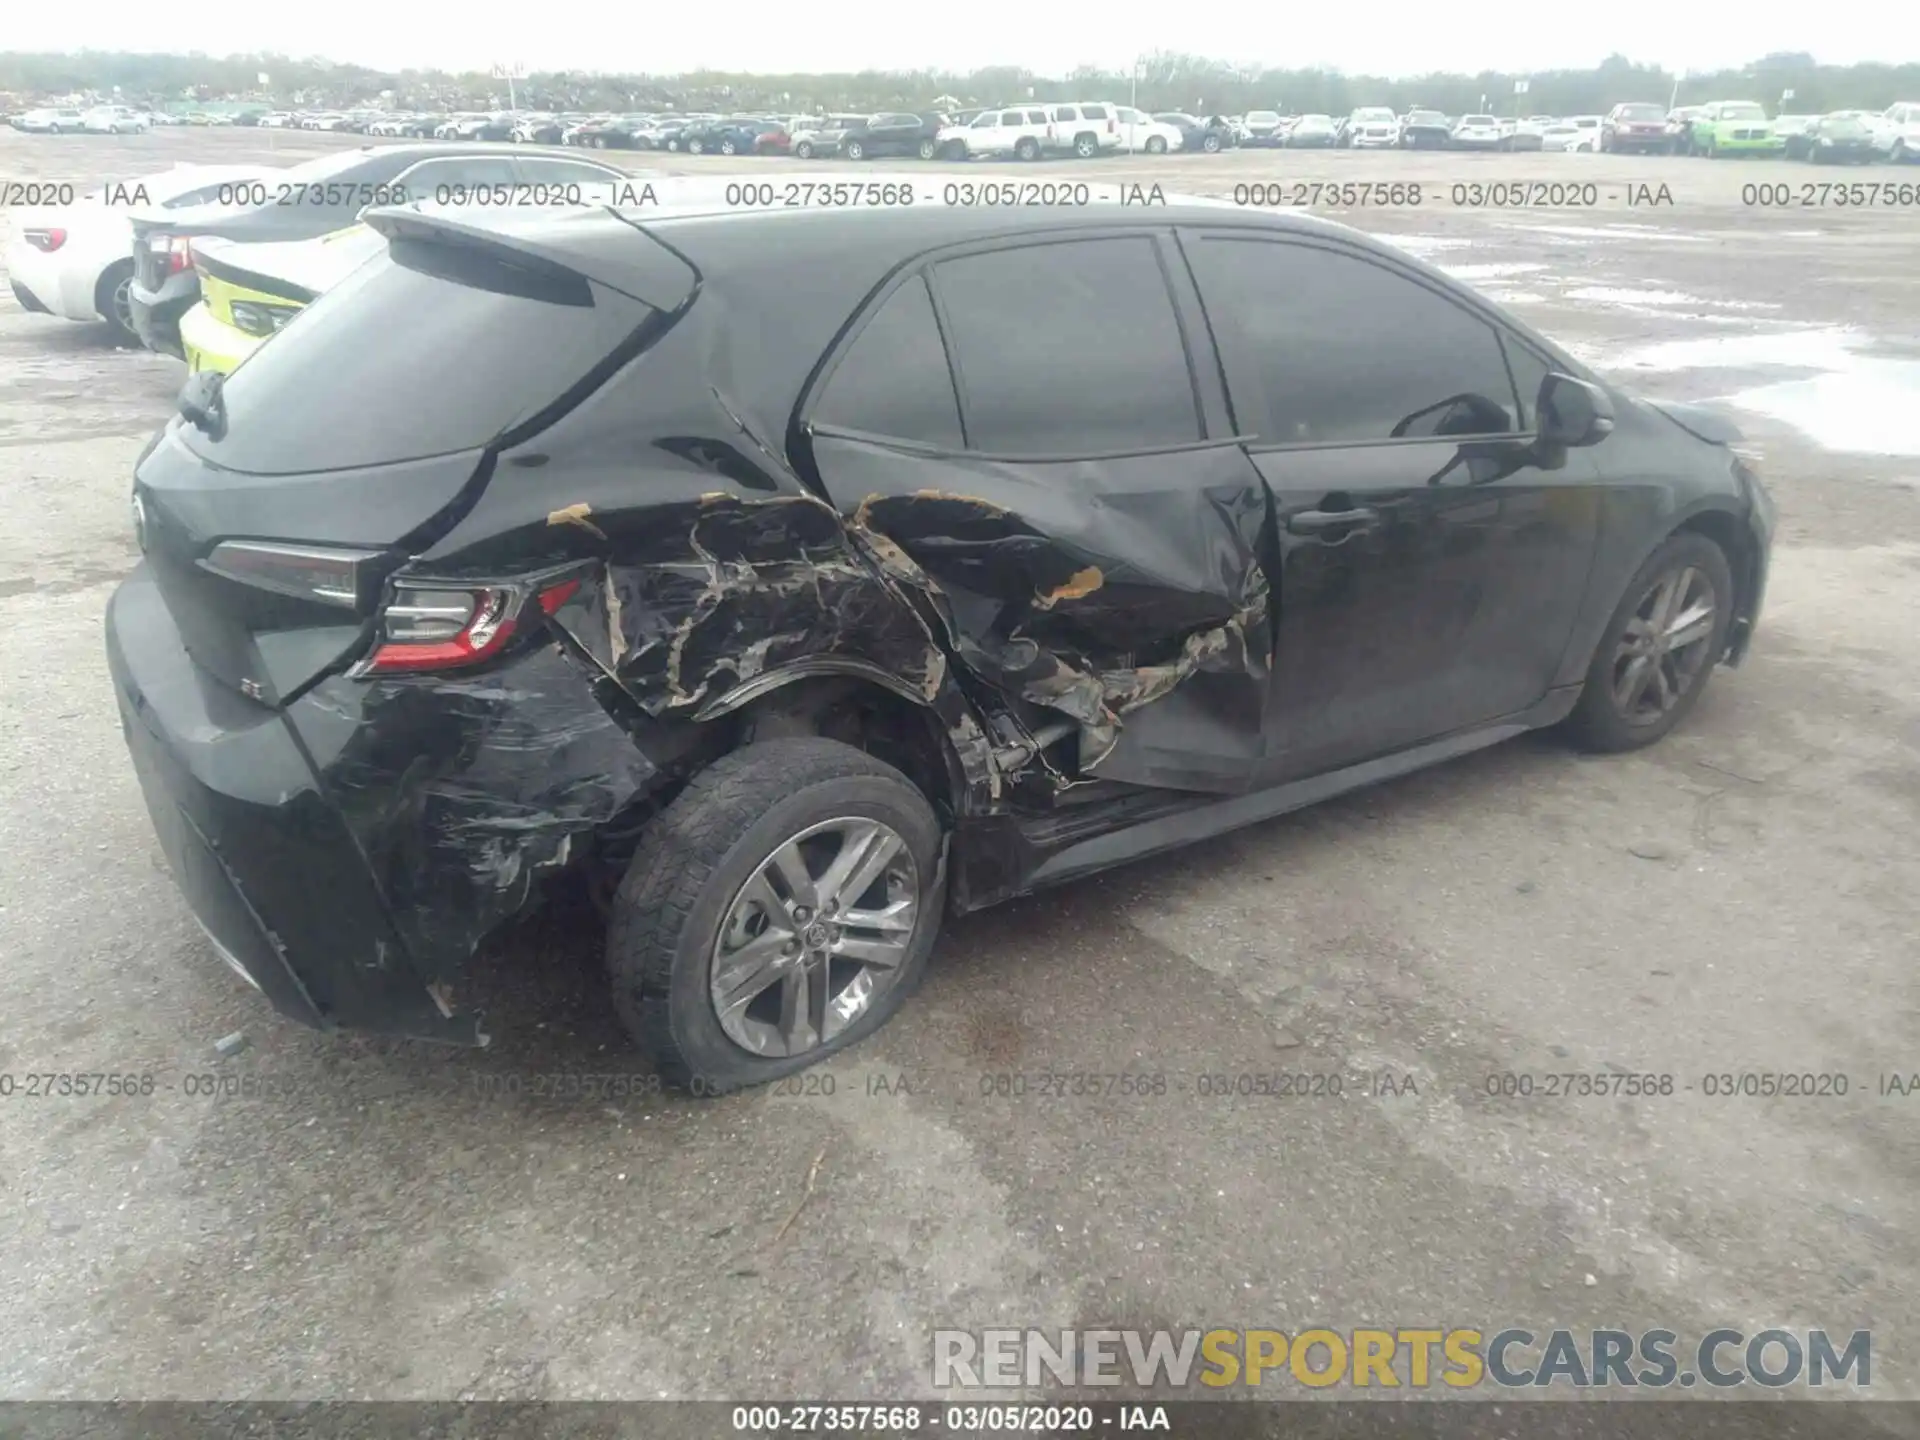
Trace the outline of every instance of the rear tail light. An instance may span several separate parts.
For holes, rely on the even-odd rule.
[[[443,581],[395,581],[389,600],[381,611],[379,637],[371,654],[354,669],[355,676],[432,672],[466,668],[484,663],[502,653],[536,607],[541,616],[551,616],[578,591],[579,578],[541,580],[459,587]]]
[[[48,253],[58,250],[66,242],[67,232],[62,228],[45,228],[24,230],[24,238],[29,245],[38,250]]]
[[[379,579],[374,562],[383,558],[376,552],[245,541],[218,544],[199,565],[209,571],[229,579],[296,598],[356,611],[370,605]]]
[[[228,307],[234,326],[250,336],[265,337],[277,332],[298,312],[298,307],[276,305],[250,301],[234,300]]]
[[[165,249],[166,263],[164,268],[169,275],[185,272],[193,266],[192,243],[191,237],[175,235],[167,238]]]

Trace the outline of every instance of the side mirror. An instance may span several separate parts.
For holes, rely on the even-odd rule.
[[[1605,392],[1597,386],[1564,373],[1554,372],[1543,378],[1536,400],[1537,432],[1542,444],[1574,448],[1594,445],[1613,431],[1615,420],[1613,406]]]

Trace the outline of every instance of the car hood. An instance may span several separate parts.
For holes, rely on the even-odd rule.
[[[1732,420],[1720,412],[1703,406],[1662,400],[1653,400],[1642,398],[1643,403],[1667,416],[1683,429],[1697,438],[1715,444],[1730,445],[1741,440],[1744,434]]]

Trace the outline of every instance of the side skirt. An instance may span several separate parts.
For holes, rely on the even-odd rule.
[[[1189,807],[1067,843],[1038,859],[1024,875],[1004,889],[988,885],[956,897],[955,912],[975,909],[1257,823],[1490,746],[1523,733],[1559,723],[1577,703],[1581,685],[1556,688],[1527,710],[1372,760],[1225,800],[1198,800]],[[982,836],[989,843],[1006,836]]]

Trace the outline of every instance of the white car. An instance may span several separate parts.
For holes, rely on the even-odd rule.
[[[1574,153],[1597,149],[1597,139],[1588,131],[1576,125],[1572,119],[1557,120],[1542,132],[1540,138],[1540,148],[1544,152]]]
[[[943,127],[936,135],[938,154],[947,159],[1012,156],[1024,160],[1038,160],[1049,146],[1051,121],[1047,107],[1038,104],[985,111],[965,125]]]
[[[1507,137],[1496,117],[1483,114],[1464,115],[1453,125],[1449,142],[1451,148],[1464,149],[1493,150],[1501,148]]]
[[[1878,116],[1870,118],[1868,122],[1875,149],[1896,163],[1920,159],[1920,102],[1900,102],[1890,106]]]
[[[1070,102],[1052,104],[1046,107],[1048,118],[1048,134],[1043,147],[1050,153],[1070,153],[1082,159],[1090,159],[1122,148],[1116,106],[1110,102]]]
[[[1343,135],[1344,143],[1351,148],[1396,148],[1400,142],[1400,121],[1391,107],[1362,107],[1351,112]]]
[[[23,132],[56,134],[77,132],[83,129],[83,112],[76,108],[44,108],[25,112],[11,120],[12,127]]]
[[[1132,107],[1122,105],[1114,107],[1120,139],[1120,148],[1131,153],[1159,154],[1179,150],[1184,146],[1185,132],[1171,123],[1161,121]]]
[[[1251,110],[1238,122],[1243,133],[1243,143],[1254,146],[1280,145],[1284,135],[1283,119],[1278,112],[1270,110]]]
[[[106,321],[117,341],[135,343],[126,293],[133,276],[131,211],[136,207],[163,211],[221,202],[222,187],[269,178],[275,171],[267,166],[181,166],[89,193],[69,206],[20,208],[13,211],[15,236],[4,254],[14,296],[25,310],[83,322]]]
[[[269,112],[261,117],[258,123],[261,127],[270,128],[288,128],[293,122],[293,116],[288,112]]]
[[[132,108],[118,105],[105,105],[91,108],[82,114],[81,125],[86,132],[104,134],[145,133],[149,127],[144,117]]]
[[[1288,148],[1332,148],[1337,145],[1339,136],[1337,124],[1329,114],[1302,114],[1288,126],[1285,132],[1284,144]]]

